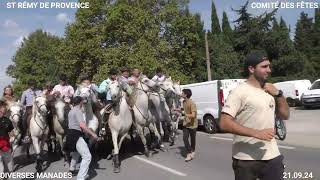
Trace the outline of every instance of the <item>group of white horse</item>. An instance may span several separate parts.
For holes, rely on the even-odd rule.
[[[32,116],[30,122],[30,134],[35,154],[36,154],[36,170],[41,171],[42,167],[42,163],[41,152],[45,143],[48,139],[49,131],[49,126],[48,115],[51,110],[48,107],[47,97],[43,94],[36,96],[35,94],[33,100]],[[12,137],[10,137],[10,141],[12,148],[12,156],[13,158],[16,151],[19,146],[19,142],[21,139],[21,128],[18,126],[23,117],[24,107],[20,102],[8,102],[8,107],[10,114],[10,119],[12,123],[14,128]],[[65,123],[65,117],[64,113],[66,104],[62,98],[55,98],[54,103],[53,121],[52,123],[56,138],[62,150],[64,143],[63,141],[65,133],[65,129],[63,127],[63,123]],[[27,149],[27,154],[29,157],[29,144],[23,145],[23,147]],[[13,165],[9,168],[14,170],[14,163],[10,163]],[[66,158],[64,152],[63,154],[66,162]]]
[[[112,136],[113,148],[113,158],[114,172],[120,172],[119,152],[122,143],[129,133],[130,129],[134,127],[144,146],[146,156],[149,157],[150,153],[144,131],[147,127],[157,138],[157,143],[161,145],[161,140],[164,134],[162,124],[170,125],[170,133],[171,141],[174,141],[175,133],[178,127],[178,120],[181,114],[171,110],[181,106],[180,98],[182,91],[179,82],[175,82],[171,78],[167,78],[164,82],[155,82],[142,75],[133,88],[133,92],[128,96],[122,83],[118,80],[112,82],[109,86],[113,103],[113,109],[109,117],[105,128],[110,130]],[[53,115],[53,128],[57,139],[61,148],[65,163],[67,165],[67,156],[64,151],[64,142],[65,130],[63,124],[66,120],[65,112],[65,108],[68,104],[64,102],[63,98],[55,98],[53,104],[53,110],[48,107],[47,97],[43,95],[33,97],[33,104],[32,117],[30,123],[30,133],[36,157],[36,169],[42,172],[42,165],[43,161],[41,155],[44,145],[48,138],[49,132],[49,126],[47,116],[50,110]],[[94,112],[92,106],[97,100],[95,92],[90,87],[82,86],[78,86],[78,90],[80,95],[84,100],[83,110],[85,119],[89,128],[98,133],[99,121]],[[12,147],[12,157],[19,145],[18,144],[21,134],[18,125],[22,118],[23,112],[23,106],[18,102],[9,103],[10,118],[14,127],[14,135],[10,140]],[[104,107],[100,112],[102,117],[106,115]],[[89,141],[91,146],[95,141]]]

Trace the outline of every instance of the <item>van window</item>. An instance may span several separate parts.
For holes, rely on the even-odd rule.
[[[313,89],[320,89],[320,81],[315,82],[313,85],[312,85],[310,89],[312,90]]]

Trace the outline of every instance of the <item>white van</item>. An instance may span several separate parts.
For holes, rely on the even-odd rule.
[[[279,82],[274,84],[277,88],[282,90],[285,97],[286,97],[287,101],[290,106],[296,106],[301,104],[301,97],[304,92],[307,91],[311,84],[310,80],[292,80],[294,81],[289,81]]]
[[[245,79],[227,79],[225,80],[217,80],[199,83],[183,85],[182,86],[183,89],[191,89],[192,93],[191,99],[194,101],[197,106],[197,117],[199,125],[204,126],[205,131],[209,133],[215,133],[219,131],[218,120],[220,116],[220,112],[223,105],[224,106],[225,101],[231,90],[238,86],[241,83],[245,81]]]
[[[315,106],[320,106],[320,79],[319,79],[315,81],[310,88],[303,93],[301,100],[304,107],[307,108]]]

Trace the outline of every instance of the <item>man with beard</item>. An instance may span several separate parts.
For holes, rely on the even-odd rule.
[[[281,90],[279,90],[272,84],[266,82],[267,78],[271,72],[269,60],[264,52],[255,52],[248,55],[245,61],[245,71],[248,77],[247,81],[243,83],[233,90],[228,97],[225,105],[222,110],[220,125],[222,130],[235,134],[233,142],[232,156],[233,160],[233,168],[236,180],[253,180],[257,179],[264,180],[276,180],[283,179],[284,166],[283,163],[283,157],[280,153],[275,137],[275,116],[285,120],[289,119],[289,108]]]

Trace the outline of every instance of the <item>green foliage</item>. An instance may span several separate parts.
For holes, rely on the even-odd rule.
[[[215,5],[213,0],[212,0],[211,15],[211,30],[212,34],[220,34],[221,32],[220,24],[219,21],[218,16],[217,14]]]
[[[16,79],[14,84],[15,92],[19,93],[27,88],[26,84],[29,79],[36,79],[38,86],[42,86],[48,81],[56,81],[58,73],[65,72],[69,77],[71,85],[78,83],[80,73],[87,73],[98,83],[107,78],[109,68],[119,68],[124,66],[141,69],[143,73],[149,76],[153,76],[157,67],[162,67],[168,75],[180,80],[183,84],[206,81],[207,79],[205,55],[204,28],[199,14],[191,14],[188,8],[189,0],[110,0],[106,1],[98,0],[79,0],[88,2],[93,5],[88,9],[79,9],[76,13],[75,22],[67,25],[64,38],[58,38],[40,30],[31,33],[24,41],[22,45],[17,51],[13,58],[14,64],[7,68],[7,74]],[[272,82],[283,80],[300,79],[305,78],[313,80],[319,77],[320,73],[320,9],[315,9],[315,15],[314,22],[307,14],[302,13],[297,23],[294,41],[290,40],[290,29],[282,18],[278,22],[275,17],[277,10],[257,16],[252,16],[248,11],[248,2],[235,11],[239,17],[234,21],[235,25],[234,31],[230,26],[227,14],[223,11],[222,29],[220,25],[214,2],[212,0],[211,30],[208,34],[208,40],[211,63],[211,67],[213,79],[240,78],[243,70],[243,60],[250,51],[257,50],[265,50],[272,60]]]
[[[61,39],[55,36],[49,34],[41,30],[37,30],[29,35],[26,39],[25,37],[22,44],[18,49],[12,60],[15,63],[7,68],[7,74],[12,77],[16,79],[13,85],[16,93],[19,95],[22,91],[26,89],[28,80],[32,79],[36,80],[38,87],[43,87],[47,81],[55,81],[61,67],[57,60],[58,47],[61,45]]]

